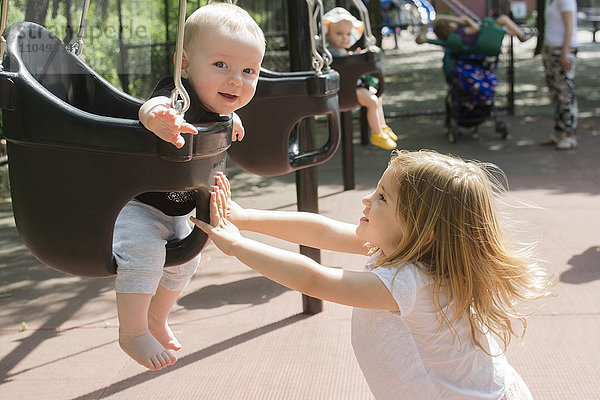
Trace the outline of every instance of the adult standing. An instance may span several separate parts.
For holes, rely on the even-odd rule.
[[[547,140],[541,143],[555,145],[557,149],[572,149],[577,147],[576,130],[578,115],[578,107],[577,100],[574,90],[574,81],[577,49],[578,45],[576,36],[577,28],[577,7],[576,0],[546,0],[544,15],[545,20],[544,39],[544,45],[542,50],[546,81],[549,89],[554,109],[554,131]]]

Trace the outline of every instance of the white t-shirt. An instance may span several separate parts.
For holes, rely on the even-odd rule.
[[[576,35],[577,31],[577,7],[576,0],[555,0],[549,1],[547,0],[545,5],[544,20],[545,18],[544,29],[544,41],[545,45],[553,47],[562,47],[564,39],[565,28],[561,13],[566,12],[572,12],[573,24],[573,30],[570,42],[570,47],[575,48],[578,46]]]
[[[402,267],[381,267],[370,270],[381,253],[375,253],[367,264],[367,269],[379,277],[391,292],[398,305],[400,312],[354,308],[352,320],[352,345],[360,367],[373,394],[378,400],[387,399],[445,399],[501,399],[504,395],[513,371],[495,340],[489,335],[482,342],[487,345],[487,352],[499,355],[492,357],[473,345],[469,322],[464,318],[455,322],[457,341],[448,328],[440,326],[431,296],[431,279],[419,268],[411,264]]]

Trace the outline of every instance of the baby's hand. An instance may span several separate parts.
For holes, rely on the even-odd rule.
[[[240,141],[244,138],[245,134],[245,131],[240,118],[236,113],[233,113],[233,118],[232,141]]]
[[[190,217],[191,221],[199,228],[206,233],[209,237],[222,252],[228,255],[232,255],[233,244],[242,238],[238,229],[227,217],[227,197],[224,191],[217,186],[213,186],[210,196],[210,225],[194,217]]]
[[[163,105],[157,105],[151,109],[145,122],[145,127],[160,138],[180,148],[185,144],[185,140],[180,133],[188,133],[197,134],[197,129],[192,125],[186,122],[181,114],[177,114],[176,110],[171,107],[167,107]]]

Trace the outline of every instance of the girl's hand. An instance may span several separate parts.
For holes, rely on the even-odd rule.
[[[232,137],[232,141],[240,141],[244,138],[245,134],[245,130],[242,124],[242,122],[239,116],[235,113],[234,112],[232,118],[233,122]]]
[[[231,199],[231,194],[230,183],[226,177],[222,172],[219,172],[216,177],[216,186],[224,193],[226,205],[227,210],[225,215],[230,221],[236,225],[238,225],[246,220],[247,220],[247,211]]]
[[[185,144],[185,140],[180,133],[188,133],[197,134],[197,129],[192,125],[186,122],[181,114],[177,114],[176,110],[171,107],[167,107],[163,105],[158,105],[153,107],[143,122],[145,127],[160,138],[180,148]]]
[[[190,217],[191,221],[199,228],[206,233],[209,237],[222,252],[228,255],[232,255],[233,248],[235,243],[242,238],[238,229],[227,217],[228,211],[227,200],[227,196],[224,191],[217,186],[213,186],[210,197],[210,225],[194,217]]]

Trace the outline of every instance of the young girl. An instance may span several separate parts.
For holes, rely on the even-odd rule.
[[[348,11],[341,7],[336,7],[323,15],[325,35],[328,43],[328,49],[333,57],[342,57],[351,54],[347,49],[355,43],[362,36],[364,29],[364,23],[358,20]],[[379,147],[389,150],[395,149],[397,137],[393,131],[386,123],[381,98],[376,95],[376,91],[373,84],[373,77],[367,75],[361,78],[356,90],[357,100],[359,104],[367,109],[367,121],[372,131],[370,139],[371,143]]]
[[[490,166],[425,151],[413,152],[396,152],[374,191],[363,199],[364,211],[358,225],[340,222],[317,214],[243,209],[230,200],[229,184],[223,176],[217,178],[218,185],[211,194],[211,225],[195,220],[196,225],[206,232],[218,248],[274,281],[314,297],[355,307],[352,319],[352,345],[359,364],[373,394],[379,399],[397,398],[416,399],[532,399],[527,386],[506,360],[503,351],[517,332],[512,322],[515,317],[525,325],[524,316],[516,307],[521,301],[539,298],[548,293],[550,282],[527,249],[520,249],[503,236],[494,202],[494,190],[501,188],[489,172]],[[241,236],[236,224],[240,229],[258,232],[308,246],[345,252],[371,255],[364,272],[325,267],[302,255],[274,248]]]

